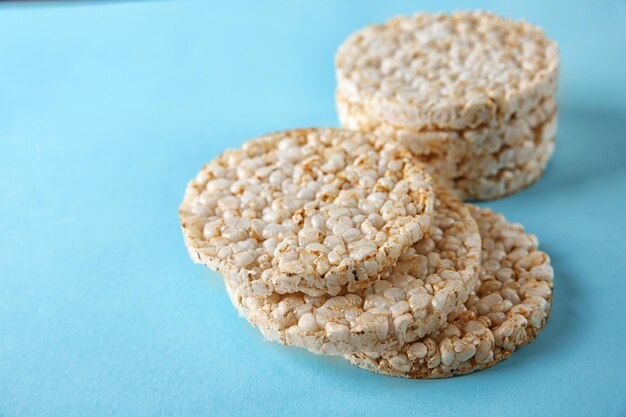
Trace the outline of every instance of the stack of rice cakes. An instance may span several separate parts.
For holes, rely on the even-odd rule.
[[[549,313],[553,274],[548,256],[537,249],[537,238],[526,234],[521,226],[507,223],[501,215],[462,202],[433,181],[407,149],[381,136],[340,129],[303,129],[276,133],[247,142],[241,150],[227,151],[205,166],[189,185],[179,211],[185,241],[192,259],[222,273],[232,302],[241,315],[260,330],[266,339],[303,348],[318,354],[342,355],[355,365],[379,373],[414,378],[440,378],[486,368],[509,356],[515,349],[531,341],[543,327]]]
[[[556,43],[548,39],[540,28],[524,22],[507,19],[485,12],[459,12],[452,14],[421,14],[393,19],[384,24],[368,26],[352,35],[339,47],[336,57],[336,100],[340,123],[346,128],[378,133],[392,138],[406,146],[416,158],[425,163],[433,176],[462,199],[489,200],[512,194],[531,184],[541,176],[553,152],[557,127],[557,107],[555,99],[558,78],[559,56]]]

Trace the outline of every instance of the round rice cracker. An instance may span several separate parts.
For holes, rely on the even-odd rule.
[[[300,294],[281,295],[277,293],[265,298],[247,295],[226,280],[227,288],[233,303],[241,315],[258,328],[266,339],[288,345],[298,346],[319,354],[333,355],[365,351],[380,351],[412,341],[446,324],[448,315],[462,307],[469,295],[476,288],[480,257],[481,242],[476,223],[463,203],[444,190],[438,190],[431,235],[415,244],[403,254],[390,274],[376,282],[371,287],[352,293],[344,292],[338,296],[325,295],[317,297]]]
[[[361,353],[345,356],[352,364],[370,371],[393,376],[421,379],[441,378],[470,373],[490,367],[509,357],[515,350],[532,341],[543,328],[548,318],[551,304],[553,281],[553,272],[548,255],[539,250],[536,237],[525,233],[521,225],[507,223],[503,216],[488,209],[469,205],[472,214],[479,225],[483,247],[479,289],[465,302],[465,309],[450,316],[448,326],[412,343],[379,353]]]
[[[515,115],[526,114],[544,97],[553,95],[557,87],[559,63],[558,47],[554,41],[549,40],[541,29],[526,22],[507,19],[485,12],[457,12],[449,15],[420,13],[412,16],[401,16],[379,25],[370,25],[354,33],[339,47],[336,57],[337,92],[354,102],[364,105],[371,115],[395,125],[420,130],[452,129],[457,130],[473,128],[495,121],[505,122]]]
[[[425,163],[429,171],[438,182],[449,189],[458,197],[465,200],[491,200],[504,197],[518,192],[531,185],[540,178],[549,163],[555,147],[557,128],[557,121],[556,116],[530,131],[531,136],[526,138],[521,144],[514,146],[504,146],[499,151],[492,155],[460,157],[454,158],[449,156],[441,158],[433,157],[426,164],[426,157],[416,158]]]
[[[438,182],[453,191],[459,198],[473,200],[491,200],[513,194],[530,185],[540,178],[548,163],[554,149],[557,130],[556,102],[553,97],[523,118],[511,120],[507,126],[490,126],[472,130],[458,131],[430,131],[416,132],[370,121],[360,111],[358,106],[342,105],[340,110],[340,118],[344,126],[374,133],[397,141],[411,151],[415,157],[423,163]]]
[[[537,136],[537,142],[527,163],[513,168],[505,167],[501,169],[494,175],[480,178],[463,178],[455,179],[451,187],[454,187],[456,195],[463,199],[482,200],[491,200],[505,197],[514,194],[535,183],[544,173],[554,151],[556,138],[556,117],[541,128],[541,134]]]
[[[401,254],[430,230],[434,199],[431,180],[420,163],[414,160],[408,151],[397,145],[373,135],[333,128],[287,130],[246,142],[241,149],[226,151],[205,166],[188,186],[179,211],[179,215],[186,244],[192,259],[221,273],[237,287],[259,295],[302,292],[310,295],[337,294],[345,289],[352,291],[369,286],[396,263]]]
[[[336,99],[339,121],[344,128],[375,133],[394,140],[404,146],[418,158],[449,158],[456,160],[458,159],[498,153],[505,146],[511,147],[520,146],[529,139],[533,139],[533,131],[556,116],[557,110],[557,104],[554,96],[547,97],[528,113],[524,115],[518,115],[504,123],[491,123],[474,129],[452,130],[417,130],[396,126],[388,122],[376,120],[360,105],[348,102],[345,98],[338,94]]]

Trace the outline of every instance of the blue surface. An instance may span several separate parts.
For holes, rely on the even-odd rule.
[[[177,208],[186,184],[205,161],[251,137],[279,129],[313,125],[336,125],[333,97],[335,48],[350,32],[366,24],[435,5],[410,2],[326,2],[140,2],[99,4],[0,6],[0,416],[287,415],[401,415],[626,416],[626,282],[626,207],[626,2],[483,2],[473,5],[540,24],[560,43],[562,60],[560,132],[556,154],[544,178],[528,190],[489,205],[538,235],[557,272],[552,318],[538,340],[492,370],[450,380],[412,381],[369,374],[342,361],[263,342],[261,336],[234,312],[217,275],[191,263],[185,251],[177,219]],[[444,1],[438,10],[469,7]]]

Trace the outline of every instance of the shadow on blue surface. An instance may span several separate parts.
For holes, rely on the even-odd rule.
[[[576,187],[586,182],[597,180],[603,177],[616,175],[619,171],[626,171],[626,115],[612,108],[593,107],[566,105],[561,107],[559,117],[559,129],[555,156],[548,169],[560,171],[558,176],[547,175],[539,181],[535,188],[539,191],[552,193],[568,187]],[[568,163],[559,163],[564,160]]]

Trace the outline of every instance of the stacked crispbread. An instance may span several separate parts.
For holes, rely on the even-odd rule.
[[[557,108],[555,97],[558,79],[559,55],[556,43],[548,39],[540,28],[524,22],[507,19],[485,12],[459,12],[451,14],[421,14],[393,19],[381,25],[371,25],[353,34],[340,46],[336,56],[337,89],[336,96],[338,114],[343,127],[381,134],[405,145],[419,161],[424,162],[433,176],[460,198],[484,200],[499,198],[516,192],[536,181],[543,173],[554,149]]]
[[[188,186],[179,213],[185,241],[192,259],[221,273],[233,303],[242,316],[259,329],[267,339],[329,355],[343,355],[355,365],[377,372],[413,378],[434,378],[466,373],[493,365],[533,339],[546,323],[551,299],[553,274],[548,256],[537,249],[537,239],[490,210],[464,204],[429,176],[424,167],[405,146],[383,136],[355,131],[329,128],[292,130],[268,135],[245,143],[240,150],[227,151],[208,163]]]

